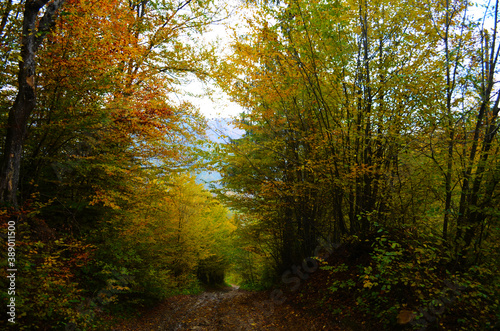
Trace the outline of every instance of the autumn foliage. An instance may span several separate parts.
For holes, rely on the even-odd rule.
[[[203,35],[211,24],[225,18],[228,10],[224,1],[206,0],[145,1],[97,0],[9,1],[0,2],[0,127],[3,133],[0,176],[0,211],[2,239],[12,221],[16,223],[17,285],[17,320],[22,329],[107,329],[119,317],[130,317],[140,307],[174,295],[201,292],[203,284],[218,285],[229,279],[249,290],[281,285],[292,302],[306,302],[311,311],[321,309],[328,320],[364,319],[381,329],[402,328],[495,329],[499,320],[500,174],[498,59],[499,53],[498,2],[479,9],[467,1],[305,0],[240,2],[226,50],[204,44]],[[245,133],[222,144],[208,143],[206,119],[181,94],[191,78],[215,84],[245,110],[233,123]],[[211,193],[196,181],[195,173],[207,167],[223,176]],[[7,260],[1,259],[1,287],[6,288]],[[299,292],[285,285],[306,283]],[[318,247],[328,252],[329,258],[318,257]],[[4,305],[10,298],[2,289],[0,300]],[[481,10],[481,19],[472,13]]]
[[[498,300],[492,299],[498,288],[487,284],[498,278],[497,255],[491,247],[498,247],[499,184],[498,169],[498,88],[496,80],[499,48],[497,37],[497,5],[488,7],[484,20],[479,21],[470,14],[472,7],[465,1],[404,2],[376,1],[294,1],[277,4],[263,3],[249,6],[242,27],[247,33],[233,37],[230,54],[216,63],[219,85],[246,109],[235,123],[247,133],[225,145],[221,197],[232,207],[250,215],[245,224],[247,238],[257,230],[254,243],[266,243],[256,251],[254,260],[266,255],[265,263],[280,276],[293,265],[300,266],[303,260],[313,255],[319,242],[328,239],[333,242],[368,241],[374,249],[369,266],[359,266],[358,275],[367,277],[358,297],[368,312],[388,326],[395,324],[398,310],[410,305],[391,302],[405,289],[399,285],[403,281],[434,291],[446,272],[465,282],[480,282],[474,294],[488,299],[474,304],[469,316],[479,328],[491,327],[491,322],[474,318],[480,310],[498,309]],[[421,242],[432,242],[431,247],[397,250],[409,241],[403,236],[388,246],[372,235],[382,228],[411,233]],[[411,310],[419,314],[417,307],[436,299],[432,293],[417,288]],[[338,283],[344,288],[355,288],[358,280]],[[410,264],[405,264],[409,256],[417,258]]]
[[[20,106],[27,115],[25,123],[17,122],[26,132],[16,147],[22,146],[18,189],[8,185],[2,200],[2,232],[10,220],[16,219],[18,269],[17,322],[21,329],[105,329],[108,314],[120,315],[141,305],[177,293],[200,290],[200,279],[207,282],[222,282],[227,265],[228,247],[233,227],[229,212],[189,175],[196,167],[194,160],[200,157],[206,122],[190,103],[178,101],[176,95],[182,80],[190,77],[204,79],[204,63],[209,53],[201,47],[193,48],[194,41],[210,23],[223,15],[224,7],[216,8],[211,1],[71,1],[41,2],[42,8],[35,23],[38,43],[32,49],[36,59],[29,70],[36,70],[36,76],[31,82],[36,103],[32,110],[18,101],[15,108],[17,62],[27,59],[13,35],[22,36],[20,28],[29,18],[25,13],[36,8],[33,1],[20,2],[2,1],[2,60],[6,70],[2,72],[1,124],[7,137],[13,129],[10,120]],[[45,29],[43,11],[50,11],[58,5]],[[2,288],[5,284],[6,260],[2,259]],[[10,299],[3,290],[1,296],[3,304]],[[4,168],[3,178],[13,178]]]

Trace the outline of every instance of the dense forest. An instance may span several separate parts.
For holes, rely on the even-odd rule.
[[[4,309],[0,325],[23,330],[104,330],[167,298],[198,293],[213,285],[236,284],[247,290],[266,290],[273,308],[292,298],[329,320],[365,320],[377,329],[493,330],[500,327],[500,91],[499,86],[500,22],[498,1],[474,3],[460,0],[399,1],[359,0],[220,1],[216,0],[2,0],[0,10],[0,127],[2,131],[0,175],[1,281],[0,300]],[[189,91],[192,80],[221,91],[243,110],[230,124],[244,132],[240,137],[209,139],[209,122],[189,100],[201,91]],[[198,183],[197,174],[209,171],[220,173],[221,179],[209,186]],[[207,41],[212,26],[227,23],[227,38]],[[365,329],[345,324],[338,330]]]

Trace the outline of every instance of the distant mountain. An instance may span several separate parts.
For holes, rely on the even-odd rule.
[[[222,178],[219,172],[213,171],[203,171],[196,176],[196,182],[200,184],[203,184],[206,188],[210,188],[210,186],[214,185],[217,187],[219,186],[218,181]]]
[[[231,119],[223,118],[216,118],[208,121],[208,126],[207,133],[210,140],[217,143],[228,143],[232,139],[238,139],[244,134],[244,130],[239,129],[233,126]],[[219,172],[213,171],[204,171],[196,174],[196,182],[205,185],[206,188],[210,188],[211,184],[212,185],[218,186],[218,181],[222,178]]]
[[[208,121],[208,127],[207,133],[211,141],[221,143],[227,143],[229,139],[227,138],[234,139],[238,139],[244,134],[244,130],[239,129],[235,127],[232,123],[233,119],[223,118],[216,118]]]

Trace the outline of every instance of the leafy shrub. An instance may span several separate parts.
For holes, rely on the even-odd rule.
[[[487,259],[483,264],[474,266],[466,270],[452,271],[452,254],[439,245],[440,241],[430,236],[419,236],[406,234],[397,229],[386,229],[379,227],[367,241],[371,243],[371,250],[365,252],[371,258],[355,266],[355,259],[350,258],[347,262],[327,265],[323,264],[320,268],[330,273],[330,279],[328,285],[330,296],[351,297],[357,309],[361,310],[367,318],[382,324],[386,329],[396,328],[397,314],[403,310],[413,312],[413,317],[410,323],[412,328],[417,329],[447,325],[452,329],[493,329],[498,326],[499,314],[500,281],[498,268],[492,268]],[[362,246],[363,242],[351,243],[349,247],[353,252]],[[331,313],[338,314],[342,312],[334,311]]]
[[[16,324],[23,330],[50,330],[64,329],[65,325],[72,323],[86,327],[91,325],[84,316],[80,314],[79,307],[84,301],[84,292],[81,287],[77,275],[77,270],[88,262],[93,247],[75,239],[58,239],[48,243],[31,240],[29,236],[25,236],[17,241],[16,252],[16,262],[17,274],[16,283]],[[2,260],[1,270],[2,288],[8,288],[5,284],[7,267]],[[5,291],[0,294],[2,302],[6,305],[8,298]]]

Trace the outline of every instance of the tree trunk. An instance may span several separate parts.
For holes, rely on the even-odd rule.
[[[17,208],[18,203],[17,198],[17,193],[19,184],[21,160],[23,149],[23,145],[26,134],[28,119],[36,104],[36,92],[35,87],[36,67],[35,54],[43,39],[45,34],[52,26],[55,13],[60,7],[65,0],[57,0],[48,5],[42,18],[37,26],[39,12],[50,0],[28,0],[25,4],[22,30],[21,53],[21,59],[19,63],[18,82],[18,92],[13,106],[9,112],[7,131],[6,139],[4,149],[2,166],[0,176],[0,202],[9,204]]]

